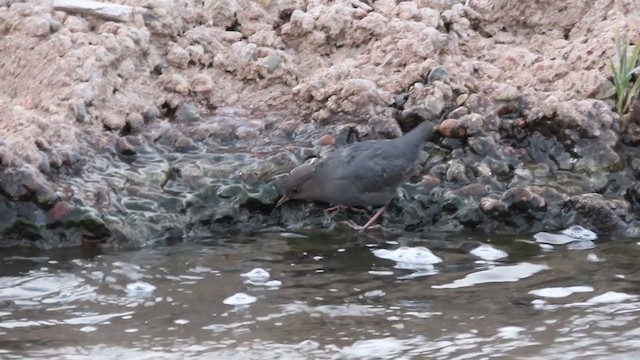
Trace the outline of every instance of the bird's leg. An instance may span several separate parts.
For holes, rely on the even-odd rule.
[[[352,211],[360,213],[367,213],[367,211],[366,210],[353,207],[349,207],[344,205],[335,205],[324,210],[324,215],[329,215],[340,210],[347,208],[351,210]]]
[[[335,205],[324,210],[324,214],[327,215],[329,215],[338,211],[342,209],[347,208],[347,206],[341,205]]]
[[[385,205],[377,211],[365,225],[361,226],[359,226],[351,221],[344,221],[343,223],[347,225],[355,230],[359,230],[357,231],[362,232],[364,231],[368,228],[378,227],[381,225],[377,225],[373,226],[370,224],[373,224],[381,215],[386,209],[387,206]]]

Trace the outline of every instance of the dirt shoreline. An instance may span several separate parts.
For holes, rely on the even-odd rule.
[[[387,213],[382,225],[394,231],[475,230],[506,233],[528,233],[579,224],[601,233],[640,236],[637,145],[640,141],[638,124],[624,122],[615,111],[609,63],[614,54],[613,40],[617,31],[637,39],[640,9],[628,0],[583,0],[523,2],[507,0],[456,0],[376,1],[211,1],[112,1],[133,8],[125,22],[55,10],[52,2],[0,0],[0,106],[4,109],[0,130],[0,242],[4,244],[74,245],[86,240],[138,245],[174,238],[221,233],[262,231],[267,228],[333,227],[340,218],[324,218],[321,205],[299,203],[273,211],[278,192],[270,181],[310,157],[328,151],[315,141],[330,132],[339,146],[356,138],[363,140],[398,136],[425,118],[439,124],[440,132],[425,150],[422,174],[405,187]]]

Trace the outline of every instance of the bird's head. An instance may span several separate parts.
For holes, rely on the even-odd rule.
[[[315,173],[316,165],[312,164],[304,164],[290,171],[290,174],[280,179],[277,184],[283,191],[284,193],[280,200],[277,202],[276,207],[280,206],[290,199],[313,200],[318,192],[320,188],[318,181],[314,178],[313,174]]]

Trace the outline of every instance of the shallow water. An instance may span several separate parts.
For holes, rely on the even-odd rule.
[[[249,238],[208,239],[138,251],[91,253],[79,248],[45,251],[29,249],[3,249],[0,270],[0,358],[12,359],[390,359],[480,359],[487,358],[530,359],[635,359],[640,357],[640,245],[633,239],[597,239],[593,249],[571,250],[565,245],[540,247],[531,237],[448,235],[385,237],[374,232],[368,235],[315,233],[309,234],[271,233]]]

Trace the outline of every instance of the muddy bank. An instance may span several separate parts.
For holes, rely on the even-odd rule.
[[[461,1],[433,0],[400,2],[258,1],[118,1],[130,7],[131,15],[125,22],[53,9],[53,2],[0,1],[0,104],[4,110],[0,128],[0,226],[3,244],[19,242],[55,246],[89,241],[134,244],[215,233],[250,232],[273,228],[328,227],[347,217],[361,222],[367,215],[343,213],[334,218],[324,217],[321,204],[292,203],[274,211],[278,193],[271,180],[309,158],[331,150],[317,139],[332,133],[338,146],[351,141],[395,137],[425,119],[439,124],[440,131],[424,150],[421,174],[402,188],[382,222],[390,230],[432,231],[468,228],[491,232],[524,233],[582,225],[600,233],[639,235],[638,196],[637,124],[623,121],[615,111],[609,66],[616,29],[635,36],[640,12],[630,1],[544,1],[532,6],[513,1]]]

